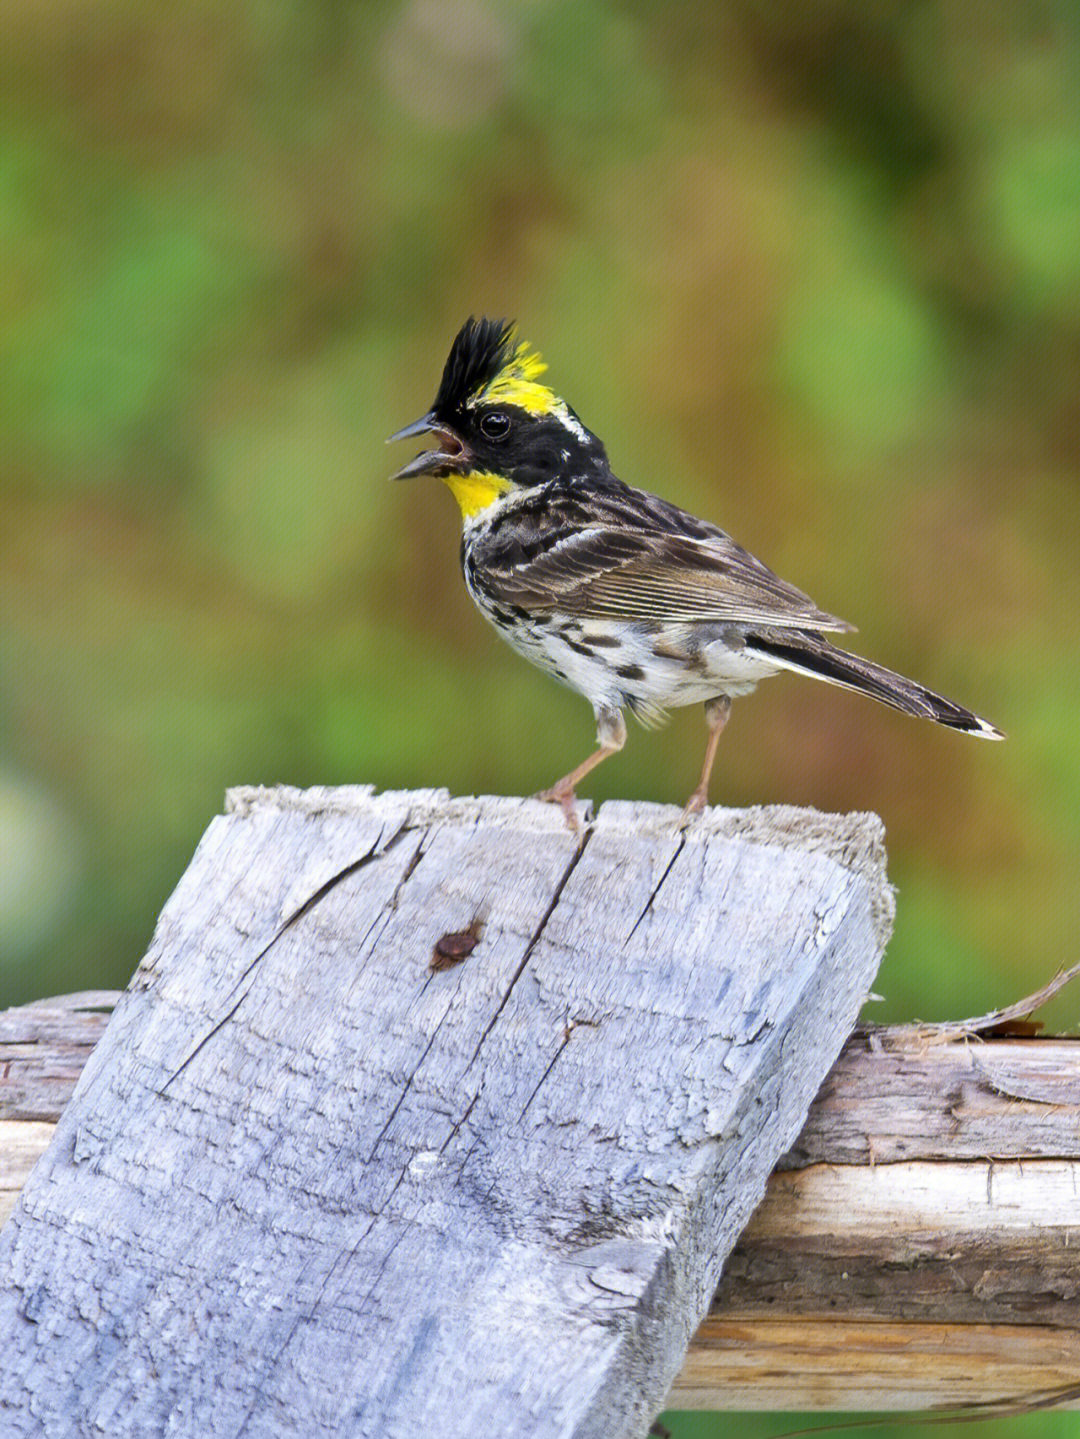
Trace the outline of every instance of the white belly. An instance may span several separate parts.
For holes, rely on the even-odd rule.
[[[779,671],[774,663],[717,639],[698,648],[687,643],[694,627],[679,624],[660,628],[632,625],[622,621],[551,616],[542,624],[527,623],[505,626],[481,603],[480,609],[513,648],[564,684],[584,695],[597,708],[632,708],[645,722],[662,720],[664,710],[706,701],[723,693],[733,697],[751,692],[760,680]]]

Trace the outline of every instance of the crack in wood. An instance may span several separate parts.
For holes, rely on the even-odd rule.
[[[387,1120],[376,1139],[368,1158],[369,1164],[373,1161],[379,1146],[397,1115],[434,1043],[443,1024],[453,1006],[452,997],[430,1036],[427,1043],[411,1073],[405,1081],[402,1091]]]
[[[400,903],[401,895],[408,880],[416,870],[431,838],[431,832],[422,836],[413,854],[410,858],[384,910],[376,914],[362,936],[356,948],[357,957],[368,958],[378,945]],[[377,927],[378,932],[368,952],[364,954],[368,942]],[[408,826],[404,826],[395,837],[396,841]]]
[[[593,831],[590,827],[585,831],[566,868],[556,885],[551,899],[524,951],[522,958],[511,977],[505,993],[494,1014],[482,1033],[465,1071],[467,1074],[477,1059],[483,1046],[501,1015],[519,978],[523,973],[552,915],[570,878],[583,855]]]
[[[397,910],[402,892],[406,884],[415,871],[434,836],[435,829],[427,831],[421,836],[416,849],[405,867],[388,903],[388,908],[391,912]]]
[[[674,853],[648,898],[642,910],[626,938],[624,943],[628,943],[646,916],[651,910],[658,893],[670,874],[686,845],[686,837],[681,835]]]
[[[460,1118],[452,1123],[452,1128],[449,1134],[440,1147],[439,1154],[443,1156],[449,1146],[457,1136],[461,1129],[467,1121],[479,1099],[483,1086],[474,1094]],[[472,1152],[471,1147],[466,1156]]]
[[[407,831],[409,825],[405,821],[381,849],[382,829],[369,850],[337,872],[321,885],[287,917],[272,937],[244,969],[229,992],[234,993],[285,934],[342,882],[392,850]],[[234,1017],[250,991],[250,987],[243,991],[221,1019],[217,1021],[157,1091],[158,1097],[164,1097],[168,1089],[190,1065],[202,1050]]]
[[[519,1116],[519,1124],[523,1119],[540,1089],[552,1072],[556,1063],[570,1042],[570,1032],[566,1031],[552,1058],[528,1098]]]

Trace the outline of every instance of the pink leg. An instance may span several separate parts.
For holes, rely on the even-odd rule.
[[[689,797],[680,821],[680,828],[685,827],[692,816],[703,811],[707,805],[709,782],[720,736],[730,715],[731,699],[726,695],[720,695],[705,703],[705,719],[709,730],[702,772],[697,786]]]
[[[620,750],[624,746],[626,738],[626,725],[620,710],[600,709],[597,713],[597,749],[569,773],[560,779],[550,788],[539,793],[534,797],[540,800],[559,804],[562,808],[570,829],[578,834],[579,828],[575,807],[577,784],[605,759]]]

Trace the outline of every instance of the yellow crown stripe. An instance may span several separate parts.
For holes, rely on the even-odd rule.
[[[548,367],[538,352],[531,348],[527,342],[522,341],[516,347],[511,362],[506,368],[515,372],[524,380],[535,380],[538,376],[546,371]]]
[[[516,346],[513,356],[504,368],[477,397],[475,404],[499,402],[516,406],[532,414],[546,414],[556,410],[561,403],[553,391],[538,381],[538,377],[546,371],[547,366],[538,352],[532,350],[525,341]]]
[[[559,407],[559,400],[549,388],[541,384],[511,375],[504,375],[496,379],[481,395],[480,400],[484,404],[496,402],[515,406],[535,415],[552,413]]]

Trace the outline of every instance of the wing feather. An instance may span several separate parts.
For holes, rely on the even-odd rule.
[[[818,608],[806,594],[784,581],[723,532],[693,520],[703,534],[675,533],[666,528],[642,526],[640,514],[619,523],[568,523],[556,504],[537,514],[538,526],[524,545],[519,535],[479,542],[486,583],[498,600],[537,612],[669,623],[702,620],[739,624],[762,624],[818,630],[849,631],[854,627]],[[674,507],[665,506],[661,517],[667,521]]]

